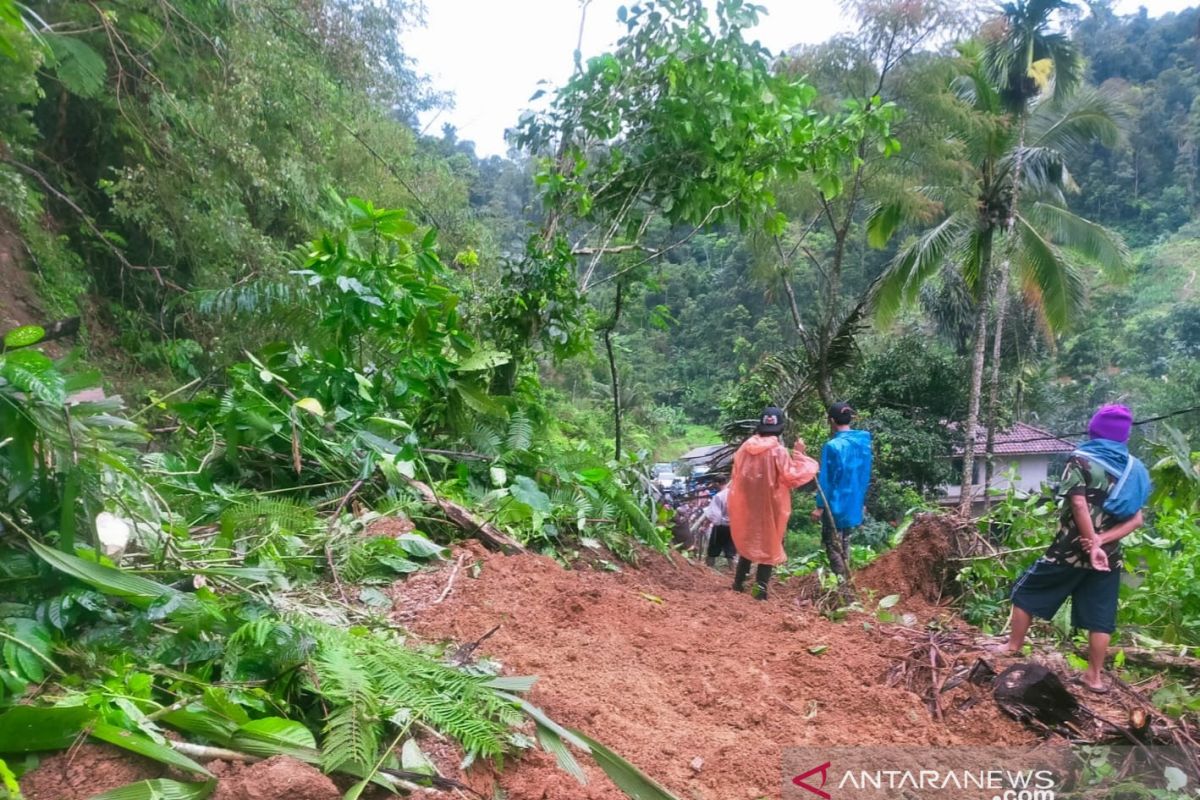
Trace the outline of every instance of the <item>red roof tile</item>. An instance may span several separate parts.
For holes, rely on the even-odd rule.
[[[1018,422],[1008,429],[996,431],[994,449],[996,454],[1015,455],[1058,454],[1069,453],[1076,449],[1077,445],[1067,440],[1056,436],[1044,430],[1025,423]],[[982,450],[986,444],[986,426],[977,426],[975,436],[977,452]],[[962,448],[956,446],[954,450],[955,457],[962,454]],[[951,424],[952,430],[957,428],[957,424]]]

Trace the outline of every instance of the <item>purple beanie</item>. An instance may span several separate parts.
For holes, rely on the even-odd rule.
[[[1121,405],[1104,405],[1097,410],[1089,423],[1088,432],[1091,438],[1105,439],[1124,443],[1128,441],[1132,428],[1133,416],[1131,411],[1128,407]]]

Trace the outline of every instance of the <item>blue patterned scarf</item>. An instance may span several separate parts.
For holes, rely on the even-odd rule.
[[[1148,471],[1142,462],[1130,454],[1126,444],[1106,439],[1092,439],[1079,446],[1074,455],[1082,457],[1102,469],[1116,481],[1111,488],[1103,509],[1119,521],[1129,519],[1143,507],[1149,497],[1152,487]]]

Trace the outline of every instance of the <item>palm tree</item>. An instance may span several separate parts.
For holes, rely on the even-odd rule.
[[[1117,138],[1116,110],[1110,101],[1094,91],[1079,91],[1059,103],[1049,100],[1032,105],[1022,125],[1014,126],[1004,95],[992,82],[978,45],[963,46],[964,70],[953,83],[954,97],[944,124],[961,149],[960,169],[935,184],[911,187],[877,210],[869,224],[876,241],[886,241],[903,219],[903,209],[916,204],[906,193],[939,200],[947,210],[941,221],[903,246],[876,286],[876,314],[884,323],[917,298],[923,285],[944,269],[956,270],[976,304],[972,340],[972,372],[964,451],[963,512],[969,511],[974,467],[974,432],[978,425],[986,345],[987,320],[997,251],[1006,254],[1004,271],[1015,277],[1050,332],[1064,329],[1084,300],[1083,264],[1092,263],[1114,274],[1125,267],[1129,253],[1118,235],[1069,211],[1065,195],[1077,189],[1066,166],[1067,157],[1095,141],[1112,142]]]
[[[1002,5],[994,34],[987,43],[983,52],[983,64],[990,81],[998,88],[1001,104],[1016,120],[1019,128],[1012,209],[1019,203],[1027,121],[1032,104],[1042,96],[1048,85],[1053,85],[1052,100],[1060,103],[1072,94],[1081,82],[1082,58],[1067,34],[1050,30],[1052,14],[1075,8],[1070,0],[1018,0]],[[984,503],[989,504],[993,466],[994,444],[1002,349],[1011,274],[1010,253],[999,272],[995,301],[995,323],[993,327],[992,365],[986,419]],[[1005,234],[1011,234],[1016,222],[1011,211],[1005,226]]]

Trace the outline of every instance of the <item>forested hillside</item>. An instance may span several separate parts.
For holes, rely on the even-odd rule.
[[[0,0],[0,798],[35,800],[270,797],[355,798],[414,793],[507,797],[775,797],[776,761],[797,741],[979,745],[1063,734],[1076,743],[1169,745],[1145,778],[1088,766],[1084,797],[1130,797],[1128,778],[1161,800],[1194,798],[1200,633],[1200,201],[1200,7],[1158,17],[1116,14],[1110,1],[1037,0],[976,8],[949,0],[849,0],[849,34],[772,54],[754,39],[769,10],[737,0],[655,0],[619,8],[624,34],[603,53],[580,53],[561,85],[530,86],[529,109],[513,109],[507,157],[483,157],[449,125],[428,131],[417,120],[452,100],[405,51],[426,10],[420,1]],[[1077,440],[1098,404],[1127,403],[1137,416],[1132,448],[1148,465],[1156,488],[1126,552],[1114,673],[1131,705],[1094,711],[1084,729],[1013,722],[972,687],[992,684],[985,637],[1006,627],[1008,589],[1051,539],[1058,523],[1049,493],[994,490],[1010,468],[994,439],[1017,420]],[[651,466],[698,444],[741,443],[766,405],[785,409],[787,443],[802,437],[814,456],[830,433],[825,408],[848,399],[875,443],[865,520],[844,555],[812,518],[813,495],[799,492],[786,533],[781,595],[757,609],[698,559],[684,513],[652,489]],[[1038,627],[1051,671],[1078,665],[1069,619]],[[987,482],[971,518],[976,459]],[[969,491],[957,509],[943,495],[962,482]]]

